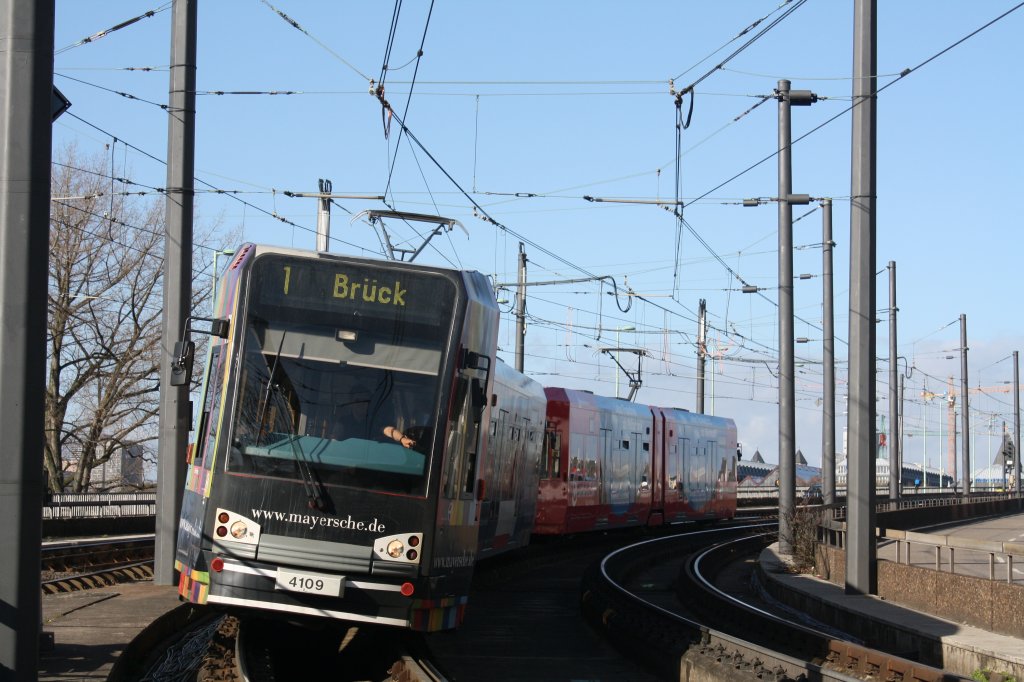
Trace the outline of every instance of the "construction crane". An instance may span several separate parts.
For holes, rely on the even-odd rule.
[[[957,395],[953,377],[949,375],[946,393],[940,394],[922,389],[921,395],[927,402],[937,398],[944,398],[947,403],[947,418],[948,430],[947,453],[947,470],[952,476],[954,481],[959,480],[957,474],[957,462],[955,406]],[[967,394],[1010,393],[1013,389],[1012,384],[1001,384],[996,386],[982,387],[969,387]]]

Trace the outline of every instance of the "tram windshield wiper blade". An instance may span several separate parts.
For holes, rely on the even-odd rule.
[[[283,329],[279,346],[272,363],[268,363],[269,372],[266,390],[258,411],[257,423],[258,427],[256,438],[256,444],[258,447],[264,429],[263,424],[270,399],[271,394],[275,389],[274,380],[283,348],[284,339],[288,331]]]
[[[310,508],[323,512],[326,508],[326,490],[312,466],[308,457],[302,449],[299,436],[295,435],[290,441],[290,446],[306,492]]]

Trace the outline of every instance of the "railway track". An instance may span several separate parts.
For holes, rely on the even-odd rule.
[[[593,677],[586,664],[593,663],[604,669],[601,679],[642,679],[622,668],[616,674],[606,654],[580,654],[557,603],[544,600],[566,594],[567,583],[580,584],[579,574],[537,584],[586,557],[593,567],[582,577],[582,613],[615,647],[642,663],[655,679],[725,679],[855,681],[868,679],[944,682],[965,679],[888,653],[872,650],[837,633],[798,623],[798,617],[735,595],[723,577],[748,562],[771,540],[771,523],[744,527],[718,528],[648,539],[611,551],[590,539],[583,546],[559,545],[522,553],[516,561],[483,564],[466,627],[456,632],[420,638],[407,632],[373,627],[329,625],[315,630],[279,621],[216,615],[216,621],[196,621],[196,633],[182,637],[178,651],[166,653],[164,666],[192,666],[183,679],[264,682],[302,677],[329,680],[389,680],[441,682],[446,679],[523,679],[531,663],[515,664],[517,658],[544,657],[545,673],[558,678]],[[541,617],[559,631],[557,650],[567,649],[564,659],[551,658],[553,636]]]
[[[76,540],[43,544],[41,558],[41,588],[44,593],[66,592],[105,586],[130,581],[152,579],[153,573],[154,539],[152,535],[119,538]]]
[[[591,621],[633,654],[655,666],[666,679],[688,679],[695,669],[720,679],[797,680],[918,680],[922,682],[948,682],[965,678],[844,639],[833,632],[798,623],[792,614],[777,613],[739,600],[716,586],[715,577],[745,557],[754,556],[774,538],[771,532],[730,529],[647,541],[615,551],[585,575],[582,597],[583,608]]]

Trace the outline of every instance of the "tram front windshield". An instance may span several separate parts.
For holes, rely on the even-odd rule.
[[[252,273],[241,353],[241,366],[228,470],[243,474],[293,479],[423,496],[434,431],[437,426],[441,370],[451,329],[456,293],[454,282],[437,274],[342,262],[312,261],[275,255],[257,258]]]

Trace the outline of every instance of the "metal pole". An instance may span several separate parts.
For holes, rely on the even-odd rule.
[[[970,431],[969,408],[968,379],[966,314],[960,314],[961,348],[961,385],[962,437],[962,477],[963,491],[965,495],[970,493],[972,474],[970,466]]]
[[[927,453],[928,447],[928,412],[927,407],[930,400],[926,397],[922,404],[921,408],[923,428],[923,435],[922,472],[921,487],[928,488],[927,475],[928,457]],[[925,382],[925,387],[928,385]]]
[[[518,274],[518,288],[516,298],[516,335],[515,358],[516,371],[524,373],[525,335],[526,267],[527,261],[523,242],[519,242]]]
[[[835,504],[835,387],[834,332],[833,251],[835,244],[832,238],[832,199],[823,199],[821,202],[823,217],[823,404],[822,447],[823,487],[823,500],[825,504]]]
[[[905,405],[904,401],[905,395],[905,375],[900,374],[899,379],[898,420],[895,432],[899,446],[899,453],[897,459],[897,464],[899,473],[898,490],[901,494],[902,482],[902,464],[905,453],[904,441],[905,427],[905,413],[904,409]]]
[[[1019,360],[1018,351],[1013,351],[1014,379],[1014,457],[1013,488],[1017,497],[1021,497],[1021,455],[1020,432],[1021,428],[1020,419],[1020,394],[1019,371]]]
[[[889,310],[890,314],[889,327],[889,409],[890,418],[889,451],[889,498],[894,501],[899,500],[901,483],[899,428],[900,412],[898,402],[898,379],[897,334],[896,275],[896,261],[889,261]]]
[[[616,366],[615,373],[615,397],[618,398],[620,397],[619,390],[619,374],[622,367]],[[621,346],[619,338],[620,330],[618,327],[616,330],[615,358],[617,358],[618,349]],[[618,365],[617,361],[616,365]]]
[[[190,310],[192,270],[191,266],[194,192],[195,103],[197,0],[173,0],[168,119],[168,149],[162,326],[163,332],[160,383],[159,447],[154,578],[155,584],[170,585],[175,583],[174,552],[185,470],[185,455],[191,416],[188,386],[171,386],[170,367],[175,342],[187,338],[185,323]]]
[[[43,493],[43,448],[50,192],[51,110],[54,33],[54,0],[0,0],[0,121],[0,268],[0,406],[0,431],[3,435],[0,462],[0,580],[0,678],[7,680],[37,680],[41,612],[40,583],[41,512]]]
[[[944,473],[945,467],[943,463],[943,430],[942,425],[943,421],[942,406],[941,404],[936,406],[938,407],[938,467],[939,481],[938,486],[941,492],[944,487]],[[945,400],[949,400],[948,395]]]
[[[318,252],[329,252],[331,205],[331,200],[332,182],[328,179],[319,179],[318,182],[321,195],[318,200],[318,214],[316,240],[316,248]]]
[[[947,466],[953,485],[957,485],[958,477],[956,438],[956,423],[955,416],[956,394],[954,387],[952,374],[947,379]]]
[[[851,212],[850,229],[851,233],[849,343],[849,442],[847,499],[848,521],[848,544],[846,560],[846,594],[877,594],[877,579],[875,533],[875,367],[876,345],[875,316],[876,304],[875,269],[876,257],[876,166],[877,0],[855,0],[852,91]]]
[[[706,351],[706,299],[700,299],[698,310],[698,329],[697,352],[698,357],[697,372],[697,387],[696,410],[698,414],[705,414],[705,377]]]
[[[792,193],[791,142],[791,105],[789,97],[790,80],[778,80],[777,95],[779,101],[778,120],[778,268],[779,338],[780,353],[779,378],[779,552],[785,555],[793,554],[792,517],[795,511],[795,420],[793,278],[792,207],[786,198]]]

